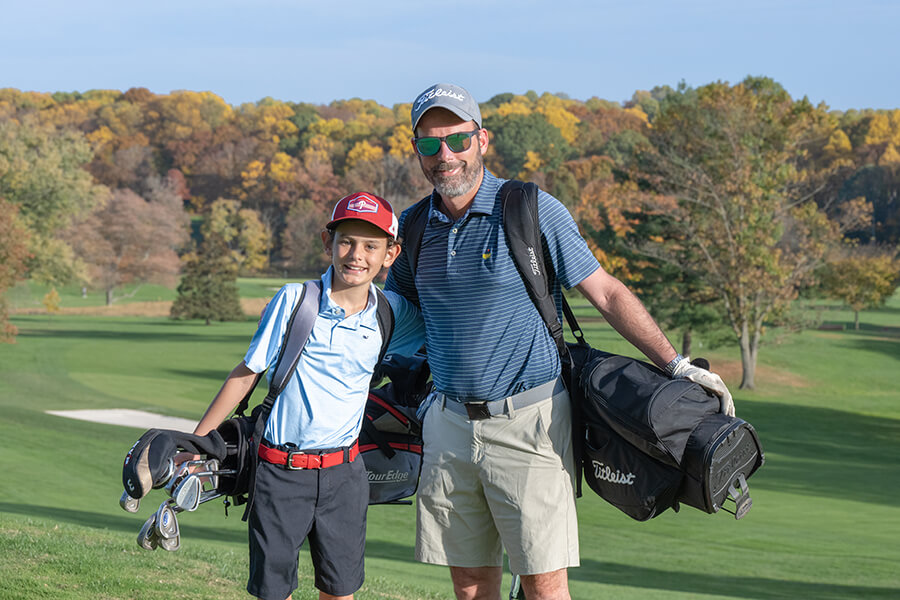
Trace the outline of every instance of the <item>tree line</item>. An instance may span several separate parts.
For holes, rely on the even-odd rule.
[[[683,348],[689,351],[692,333],[737,342],[744,358],[744,387],[752,387],[758,348],[766,325],[790,322],[792,301],[811,286],[827,284],[827,290],[859,309],[880,303],[896,288],[900,229],[900,109],[835,111],[791,96],[768,78],[749,78],[735,85],[719,82],[696,88],[663,86],[635,93],[629,101],[573,100],[562,94],[499,94],[480,106],[492,143],[485,163],[498,176],[533,180],[569,207],[602,265],[636,289],[657,318],[684,331]],[[400,210],[429,192],[410,144],[409,103],[387,107],[357,98],[320,105],[272,100],[231,106],[213,93],[182,91],[162,95],[134,88],[51,94],[0,89],[0,294],[25,275],[54,285],[75,281],[103,291],[111,304],[125,283],[155,281],[173,285],[181,274],[308,272],[324,267],[324,257],[315,241],[335,199],[361,188],[383,196]],[[0,338],[15,334],[0,304]],[[182,281],[183,289],[201,289],[200,284]]]

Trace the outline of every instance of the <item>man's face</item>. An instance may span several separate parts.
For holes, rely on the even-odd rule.
[[[367,286],[378,275],[383,267],[389,267],[396,258],[400,251],[399,245],[389,245],[387,235],[369,222],[352,219],[338,223],[332,240],[326,231],[321,234],[326,251],[331,257],[334,269],[332,286],[335,291],[361,286]]]
[[[445,142],[441,143],[439,151],[434,156],[423,156],[417,152],[420,164],[425,176],[443,198],[456,198],[471,192],[480,182],[483,169],[483,152],[487,149],[488,139],[486,130],[482,129],[471,139],[470,147],[459,153],[455,153],[449,149]],[[468,132],[478,129],[473,121],[463,121],[451,112],[437,108],[428,111],[420,120],[415,133],[416,137],[444,137],[453,133]]]

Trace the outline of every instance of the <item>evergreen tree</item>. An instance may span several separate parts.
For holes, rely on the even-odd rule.
[[[240,305],[238,289],[236,283],[237,269],[227,245],[220,236],[212,235],[204,240],[199,251],[186,256],[182,278],[177,290],[178,295],[170,311],[171,318],[204,319],[207,325],[213,320],[224,321],[242,321],[245,317]]]

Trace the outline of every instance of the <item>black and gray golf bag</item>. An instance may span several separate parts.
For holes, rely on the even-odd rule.
[[[582,457],[585,481],[597,494],[636,520],[647,520],[671,508],[677,511],[681,502],[712,514],[722,509],[727,498],[735,502],[735,518],[742,518],[752,505],[746,480],[764,463],[764,454],[754,428],[748,422],[720,413],[720,399],[687,379],[672,379],[652,364],[573,344],[570,348],[580,373],[575,384],[586,434]]]

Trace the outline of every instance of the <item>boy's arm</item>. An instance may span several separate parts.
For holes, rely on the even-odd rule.
[[[196,427],[194,433],[198,435],[205,435],[220,425],[232,412],[240,401],[252,387],[258,375],[247,367],[242,360],[231,372]]]
[[[403,356],[411,356],[425,344],[425,324],[420,309],[401,295],[391,291],[386,291],[385,295],[391,306],[395,319],[393,334],[387,350],[387,354],[397,354]]]

